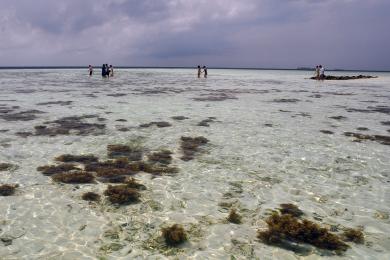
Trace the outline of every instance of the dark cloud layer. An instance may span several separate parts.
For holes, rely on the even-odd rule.
[[[390,23],[390,1],[384,0],[211,0],[82,0],[53,1],[49,0],[0,0],[0,66],[35,65],[73,65],[98,64],[107,62],[119,65],[142,66],[192,66],[199,63],[211,66],[246,67],[283,67],[292,68],[320,63],[333,68],[370,69],[390,70],[390,35],[387,28]]]

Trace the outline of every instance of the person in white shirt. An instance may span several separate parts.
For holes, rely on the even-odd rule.
[[[320,71],[320,78],[322,81],[325,77],[325,70],[323,66],[321,65],[319,65]]]

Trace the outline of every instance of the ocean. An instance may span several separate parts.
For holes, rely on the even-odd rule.
[[[308,79],[313,73],[308,71],[209,69],[208,79],[196,77],[196,69],[143,69],[116,69],[114,78],[101,78],[99,69],[89,78],[87,69],[52,69],[0,70],[0,163],[7,164],[0,172],[0,184],[19,185],[11,196],[0,196],[0,259],[328,259],[390,259],[390,254],[390,73],[356,72],[328,72],[333,75],[371,74],[379,78],[342,81],[317,81]],[[166,170],[136,170],[128,174],[147,188],[139,191],[139,200],[123,205],[114,204],[104,192],[113,180],[92,173],[95,180],[90,183],[69,184],[57,182],[37,167],[61,164],[55,158],[64,154],[97,156],[101,162],[125,156],[131,162],[146,162]],[[273,214],[280,214],[281,204],[295,204],[304,214],[298,218],[312,221],[338,235],[350,228],[361,230],[364,236],[363,243],[346,242],[349,248],[340,253],[297,241],[283,241],[277,244],[266,244],[257,237],[258,231],[267,230],[267,219]],[[168,246],[162,237],[162,229],[175,224],[182,225],[188,240],[178,246]],[[98,202],[84,201],[81,196],[87,192],[94,192],[102,196]],[[242,217],[241,224],[230,223],[227,218],[233,208]],[[107,145],[121,145],[129,147],[113,155]],[[86,163],[76,163],[75,168],[83,170]],[[161,151],[165,152],[164,161],[157,157]],[[205,137],[207,141],[198,143],[196,137]]]

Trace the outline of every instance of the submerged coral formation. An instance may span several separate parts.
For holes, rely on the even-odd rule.
[[[162,235],[165,240],[166,244],[170,246],[176,246],[180,244],[185,242],[187,240],[187,236],[185,231],[183,227],[181,225],[175,224],[170,227],[164,228],[162,230]]]
[[[289,214],[281,215],[277,213],[273,213],[266,221],[268,225],[268,230],[258,230],[258,238],[263,242],[267,244],[278,245],[285,241],[300,242],[310,244],[319,248],[337,251],[339,252],[346,251],[349,246],[342,241],[337,235],[331,233],[325,228],[320,227],[319,225],[311,221],[305,219],[301,221],[295,217]]]
[[[14,194],[16,189],[19,185],[15,184],[16,185],[4,184],[2,185],[0,185],[0,196],[10,196]]]
[[[125,157],[132,161],[138,161],[142,160],[143,154],[143,150],[139,147],[132,147],[127,145],[113,144],[107,146],[108,156],[110,158],[118,158]]]
[[[154,152],[152,153],[147,156],[150,163],[159,163],[165,165],[169,165],[172,161],[172,152],[168,150],[160,150],[162,151]]]
[[[7,171],[12,169],[15,168],[15,165],[8,163],[0,163],[0,171]]]
[[[153,122],[142,124],[138,127],[142,128],[146,128],[150,127],[154,125],[160,128],[168,127],[172,126],[172,124],[168,122],[162,121],[156,121],[158,122]]]
[[[354,137],[356,142],[365,141],[363,140],[375,141],[385,145],[390,145],[390,136],[376,135],[370,135],[357,133],[349,132],[345,132],[344,135],[350,137]]]

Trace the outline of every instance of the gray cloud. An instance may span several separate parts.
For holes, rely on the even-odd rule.
[[[2,36],[0,43],[0,66],[15,65],[72,65],[99,64],[105,62],[121,65],[164,66],[190,66],[200,63],[212,66],[273,67],[286,67],[311,66],[319,62],[335,68],[368,69],[390,69],[390,36],[387,32],[390,19],[386,11],[390,9],[390,2],[386,0],[243,0],[239,1],[227,0],[142,0],[72,0],[62,1],[40,0],[0,0],[0,32]]]

